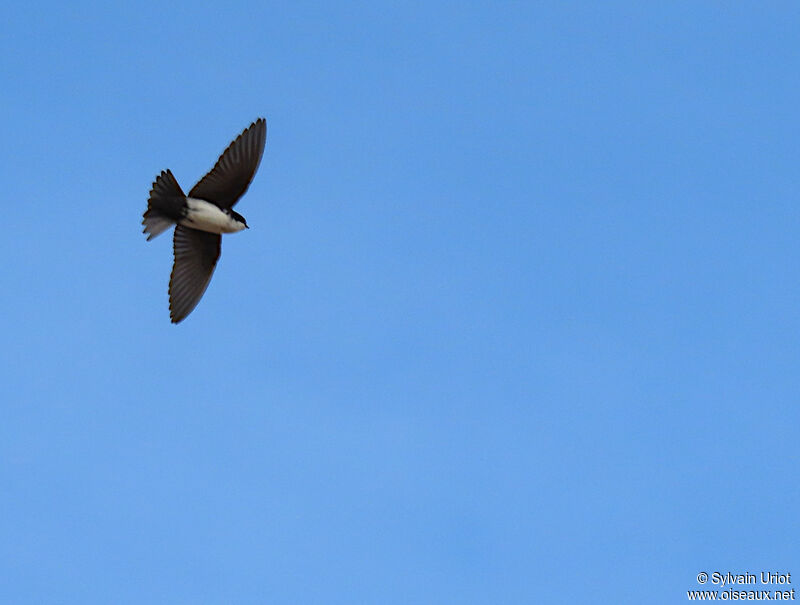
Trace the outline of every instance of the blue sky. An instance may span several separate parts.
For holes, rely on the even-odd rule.
[[[798,172],[800,9],[795,3],[301,3],[53,3],[9,5],[0,24],[3,208],[0,382],[0,600],[5,603],[381,603],[678,603],[700,572],[800,571],[797,478],[800,335]],[[221,261],[204,299],[185,323],[170,325],[166,290],[172,259],[169,235],[146,243],[139,226],[152,179],[169,167],[186,191],[207,171],[230,140],[259,115],[268,118],[267,150],[253,185],[237,207],[252,229],[224,238]]]

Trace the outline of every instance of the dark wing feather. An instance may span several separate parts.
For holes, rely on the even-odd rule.
[[[170,315],[172,323],[179,323],[193,310],[203,295],[209,283],[220,254],[221,235],[193,229],[180,224],[175,227],[173,242],[174,262],[169,285]]]
[[[266,137],[266,122],[264,118],[259,118],[239,135],[222,154],[212,170],[203,177],[189,192],[189,197],[206,200],[223,209],[230,209],[246,191],[259,165],[264,150]]]

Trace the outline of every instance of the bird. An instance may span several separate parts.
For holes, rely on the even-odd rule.
[[[246,192],[259,166],[265,147],[267,127],[265,118],[258,118],[230,143],[219,157],[215,165],[186,195],[169,169],[161,171],[152,185],[142,222],[148,242],[174,225],[173,250],[174,260],[168,288],[171,323],[178,324],[193,311],[208,287],[221,251],[221,234],[234,233],[249,228],[244,218],[232,208]]]

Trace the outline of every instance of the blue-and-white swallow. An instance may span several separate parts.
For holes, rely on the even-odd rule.
[[[175,225],[173,241],[174,262],[169,284],[170,317],[172,322],[177,324],[188,316],[201,299],[210,281],[221,250],[221,234],[238,232],[248,227],[244,218],[232,209],[248,188],[258,167],[264,151],[266,136],[266,120],[260,117],[246,129],[225,149],[212,169],[185,195],[170,170],[162,171],[153,184],[142,222],[148,241]]]

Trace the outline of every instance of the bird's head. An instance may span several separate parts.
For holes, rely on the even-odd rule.
[[[249,228],[243,216],[232,210],[229,210],[229,213],[232,219],[237,223],[241,224],[240,230],[242,229]]]

